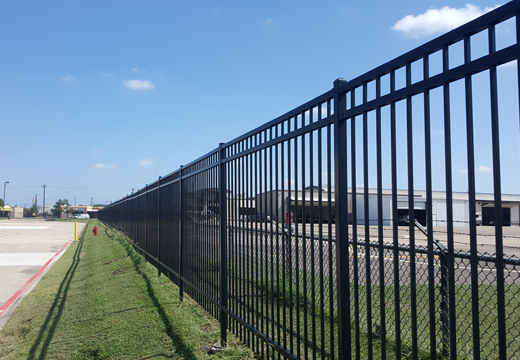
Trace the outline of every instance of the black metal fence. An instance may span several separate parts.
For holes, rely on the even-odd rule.
[[[502,225],[518,222],[514,195],[505,202],[502,186],[508,185],[519,166],[518,94],[520,14],[520,1],[513,1],[376,69],[348,82],[338,78],[330,91],[236,139],[100,211],[98,218],[128,235],[158,269],[179,286],[181,299],[185,291],[221,322],[221,341],[229,329],[264,358],[315,359],[374,358],[490,358],[505,359],[520,358],[520,331],[516,323],[520,314],[519,259],[511,253],[519,247],[520,229]],[[480,172],[492,177],[492,189],[485,202],[479,200]],[[479,210],[491,208],[490,227],[479,227]],[[408,219],[423,218],[426,229],[410,220],[405,227],[399,225],[405,206]],[[445,207],[442,220],[435,210],[439,202]],[[507,45],[507,31],[517,35],[514,42]],[[490,167],[481,167],[482,159],[488,159]],[[435,197],[439,190],[445,195],[442,199]],[[509,223],[503,219],[508,211]]]

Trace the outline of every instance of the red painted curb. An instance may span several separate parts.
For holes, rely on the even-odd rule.
[[[71,240],[65,244],[63,248],[44,264],[42,268],[23,285],[7,302],[0,307],[0,315],[11,306],[14,301],[21,295],[26,288],[30,286],[35,279],[41,274],[58,255],[65,250],[68,245],[75,240]]]

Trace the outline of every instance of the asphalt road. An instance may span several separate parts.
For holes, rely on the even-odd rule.
[[[255,223],[243,223],[231,233],[230,247],[240,254],[253,255],[252,266],[266,267],[266,264],[273,262],[281,266],[292,264],[293,271],[306,269],[318,275],[322,274],[327,277],[335,277],[336,261],[335,255],[336,249],[335,242],[330,242],[326,239],[319,240],[319,224],[314,226],[298,224],[296,228],[301,233],[304,229],[309,236],[313,229],[314,238],[292,237],[290,241],[283,241],[281,235],[276,235],[276,228],[273,228],[273,242],[271,242],[271,228],[267,225],[267,231],[255,231],[265,228],[265,224]],[[401,250],[396,259],[391,248],[385,248],[381,258],[377,246],[379,235],[377,226],[370,226],[368,232],[371,245],[367,256],[364,241],[366,237],[366,226],[357,226],[357,257],[353,244],[349,249],[350,281],[363,285],[367,284],[369,275],[372,286],[381,285],[379,270],[382,264],[385,287],[394,285],[395,271],[397,271],[400,285],[411,285],[413,268],[415,268],[415,284],[426,285],[431,281],[428,274],[429,264],[426,253],[417,251],[413,258],[408,250]],[[479,254],[488,256],[496,254],[495,227],[477,227],[477,247]],[[505,256],[518,259],[520,252],[520,227],[503,227],[503,248]],[[471,284],[472,269],[468,254],[455,254],[453,271],[456,284]],[[482,257],[476,268],[478,284],[496,284],[498,276],[494,263]],[[456,252],[470,253],[470,241],[469,228],[455,227],[453,233],[453,246]],[[520,285],[520,265],[506,264],[504,268],[504,283],[510,285]],[[443,274],[440,255],[435,255],[433,263],[434,275],[433,284],[440,285]],[[410,245],[410,234],[408,226],[399,226],[398,231],[398,243],[405,248]],[[417,228],[414,232],[416,247],[427,250],[427,237]],[[434,237],[446,246],[448,245],[448,232],[446,228],[434,228]],[[383,229],[383,242],[388,245],[393,245],[393,228],[386,225]],[[323,235],[329,234],[328,225],[324,224],[322,230]],[[353,233],[353,227],[349,225],[349,239]],[[330,230],[334,238],[333,224]],[[332,262],[332,274],[328,263]],[[329,247],[332,254],[331,261],[329,255]],[[357,277],[353,276],[357,266]],[[369,259],[369,267],[367,270],[367,259]]]

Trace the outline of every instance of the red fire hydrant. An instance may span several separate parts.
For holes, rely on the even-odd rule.
[[[97,236],[98,232],[98,229],[96,225],[93,229],[94,236]]]

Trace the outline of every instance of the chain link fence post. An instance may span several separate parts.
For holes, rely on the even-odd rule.
[[[441,320],[442,342],[442,352],[443,356],[448,356],[450,347],[450,336],[451,332],[449,311],[450,307],[449,298],[449,280],[447,248],[446,246],[432,235],[433,242],[441,252],[439,256],[441,267],[441,281],[440,285],[441,301],[441,312],[440,316]],[[424,235],[429,236],[426,230],[415,218],[414,220],[415,225]]]
[[[445,249],[441,249],[441,253],[439,257],[441,264],[441,286],[440,290],[441,296],[441,318],[442,340],[442,355],[448,356],[449,352],[450,334],[449,299],[448,263],[447,254]]]

